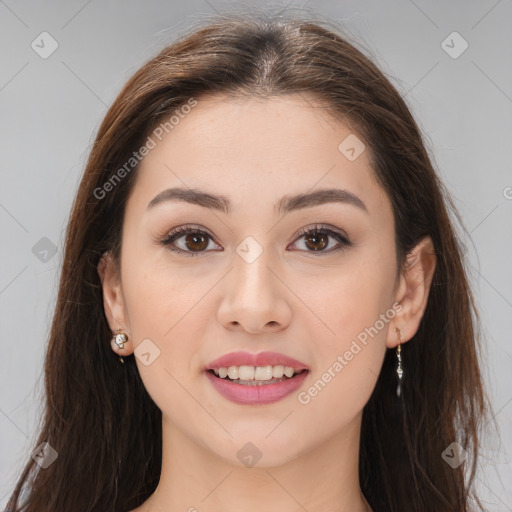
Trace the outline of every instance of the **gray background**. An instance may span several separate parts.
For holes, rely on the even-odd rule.
[[[2,354],[0,363],[0,506],[4,505],[18,473],[32,449],[40,410],[43,356],[57,289],[65,225],[89,148],[103,116],[126,80],[142,63],[194,23],[217,11],[229,10],[233,4],[208,0],[128,2],[89,0],[39,2],[0,0],[0,64],[1,160],[0,217],[1,241],[0,264],[0,334]],[[512,138],[512,29],[512,4],[511,0],[453,1],[388,0],[328,2],[318,0],[306,3],[311,14],[343,23],[347,33],[360,42],[404,95],[424,132],[436,167],[452,193],[470,237],[460,232],[467,245],[471,278],[482,317],[485,340],[485,373],[502,439],[491,433],[485,442],[476,482],[490,511],[512,511],[512,414],[510,321],[512,310],[512,176],[510,165]],[[30,46],[45,30],[59,43],[56,51],[44,59]],[[456,30],[470,46],[456,59],[448,54],[462,50],[462,39],[444,40]],[[45,52],[50,48],[49,39],[45,39]],[[292,10],[303,2],[290,4]]]

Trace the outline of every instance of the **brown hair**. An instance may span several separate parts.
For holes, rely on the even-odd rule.
[[[479,350],[476,313],[463,262],[463,252],[449,217],[450,209],[461,222],[447,192],[434,171],[418,127],[400,94],[366,55],[324,22],[283,17],[224,15],[167,47],[135,73],[114,101],[99,129],[71,212],[57,302],[45,362],[45,413],[36,446],[46,441],[59,454],[56,461],[43,470],[30,458],[10,499],[9,510],[31,512],[125,512],[142,504],[153,492],[159,480],[161,459],[161,413],[145,390],[132,355],[122,367],[110,347],[111,332],[105,316],[97,264],[106,250],[119,259],[124,206],[136,176],[137,165],[99,199],[97,191],[122,167],[160,121],[193,98],[218,93],[267,97],[293,93],[309,94],[321,100],[327,113],[352,125],[370,150],[375,176],[388,195],[393,207],[399,269],[403,267],[407,253],[425,236],[430,235],[436,248],[437,262],[426,310],[418,331],[401,352],[407,375],[400,401],[396,399],[395,353],[389,349],[373,393],[363,412],[359,467],[361,489],[374,511],[468,512],[472,503],[483,509],[472,490],[476,467],[481,423],[488,411],[478,360]],[[470,455],[466,462],[453,469],[440,455],[454,441]]]

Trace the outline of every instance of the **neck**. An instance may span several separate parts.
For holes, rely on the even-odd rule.
[[[372,512],[360,490],[358,474],[358,457],[360,422],[360,415],[344,431],[308,452],[279,465],[265,466],[263,457],[254,467],[236,465],[214,454],[186,436],[164,418],[163,422],[162,467],[161,477],[155,493],[140,507],[132,512],[212,512],[220,510],[224,512],[262,512],[281,512],[285,510],[289,512],[322,512],[326,510],[341,512]]]

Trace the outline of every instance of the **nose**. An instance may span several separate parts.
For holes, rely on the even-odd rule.
[[[255,261],[248,263],[243,258],[236,256],[233,270],[225,277],[224,295],[218,311],[218,319],[225,328],[231,330],[243,330],[249,333],[262,333],[277,332],[287,327],[292,317],[292,312],[287,297],[291,293],[283,282],[283,278],[279,274],[270,260],[266,255],[269,251],[264,251]]]

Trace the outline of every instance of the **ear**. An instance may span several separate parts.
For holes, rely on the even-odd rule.
[[[105,313],[110,328],[113,334],[119,330],[127,334],[128,340],[122,349],[118,347],[115,343],[111,343],[112,349],[120,356],[132,354],[133,350],[133,345],[130,339],[129,326],[128,317],[125,304],[120,277],[120,271],[116,263],[110,253],[106,252],[101,256],[97,269],[101,281],[103,294],[103,302]]]
[[[403,343],[411,339],[417,332],[426,307],[437,259],[433,242],[429,235],[421,240],[407,256],[405,267],[399,278],[399,282],[394,300],[403,306],[390,323],[386,343],[387,348],[395,348],[399,342]],[[395,331],[396,328],[400,329],[400,338]]]

